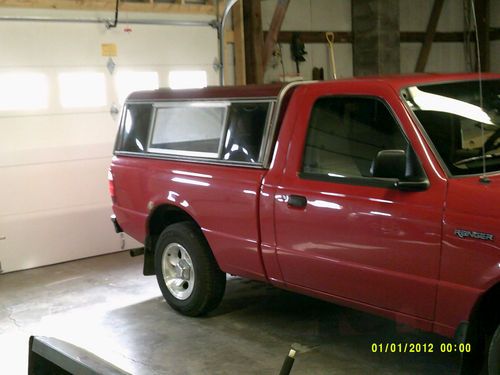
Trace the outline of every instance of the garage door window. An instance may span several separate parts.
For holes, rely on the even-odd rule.
[[[11,111],[34,110],[39,110],[48,108],[49,96],[49,89],[47,76],[41,73],[27,72],[19,72],[15,73],[0,73],[0,111]]]
[[[123,70],[117,72],[115,76],[115,82],[118,95],[119,102],[123,103],[129,94],[135,91],[144,90],[153,90],[159,88],[159,77],[157,72],[149,71],[133,71]]]
[[[105,106],[107,102],[106,82],[104,73],[92,72],[69,72],[59,74],[58,79],[60,95],[60,102],[63,108],[96,108]]]
[[[206,87],[208,83],[207,79],[207,75],[206,71],[170,71],[168,79],[168,84],[170,88],[175,89],[180,89],[201,88]]]

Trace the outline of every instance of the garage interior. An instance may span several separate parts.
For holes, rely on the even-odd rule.
[[[379,342],[416,342],[440,344],[448,340],[397,323],[230,275],[222,305],[204,318],[188,318],[175,313],[164,300],[154,277],[142,276],[142,257],[130,257],[128,251],[142,246],[135,239],[113,231],[107,176],[122,105],[129,92],[160,87],[183,88],[221,85],[241,85],[418,72],[500,72],[500,1],[475,0],[479,54],[478,60],[470,0],[236,0],[138,0],[130,1],[88,0],[6,0],[0,1],[0,212],[0,374],[25,374],[28,370],[28,338],[33,335],[56,337],[82,348],[131,374],[278,374],[286,354],[292,346],[298,351],[292,374],[457,374],[461,355],[454,353],[373,353],[370,346]],[[226,9],[230,9],[222,32],[218,29]]]

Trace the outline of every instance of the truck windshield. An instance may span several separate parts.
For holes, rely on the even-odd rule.
[[[459,175],[480,174],[483,170],[483,149],[485,154],[484,159],[487,172],[500,171],[500,80],[483,80],[481,91],[479,81],[466,81],[408,87],[402,91],[403,97],[420,122],[441,158],[452,175]],[[482,91],[482,99],[480,93]]]

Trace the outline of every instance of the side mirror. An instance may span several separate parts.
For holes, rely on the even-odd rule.
[[[404,179],[405,175],[406,167],[406,154],[404,150],[383,150],[379,152],[374,160],[372,168],[372,173],[373,177],[386,178],[392,178],[400,180]]]
[[[429,181],[425,178],[413,180],[409,180],[406,176],[407,156],[405,150],[382,150],[377,155],[372,166],[372,173],[373,177],[393,179],[395,180],[394,187],[400,190],[407,191],[415,191],[426,190],[429,186]]]

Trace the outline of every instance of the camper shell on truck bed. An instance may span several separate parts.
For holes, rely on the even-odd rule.
[[[193,161],[218,162],[228,163],[240,162],[255,166],[261,166],[268,165],[275,127],[278,120],[278,114],[284,110],[283,106],[295,85],[284,86],[279,85],[257,85],[226,87],[211,87],[203,89],[180,90],[162,89],[151,91],[142,91],[133,93],[128,97],[126,106],[129,111],[131,107],[145,108],[147,118],[140,118],[141,126],[130,128],[145,134],[132,134],[128,136],[123,136],[127,128],[127,115],[131,114],[123,111],[124,119],[120,122],[126,125],[121,128],[115,147],[115,153],[123,155],[129,153],[135,155],[140,154],[151,157],[156,154],[172,156],[179,156],[184,159],[188,158]],[[165,108],[166,112],[173,109],[182,112],[171,115],[189,116],[188,112],[197,111],[201,117],[197,120],[203,121],[203,111],[206,116],[212,116],[213,126],[220,125],[215,131],[224,134],[214,134],[218,139],[212,139],[217,145],[217,155],[209,154],[197,154],[195,150],[191,149],[191,153],[171,150],[164,150],[152,147],[148,151],[137,145],[137,139],[147,141],[149,129],[149,124],[153,124],[158,120],[157,116],[162,114],[158,108]],[[254,152],[248,156],[222,155],[223,151],[230,152],[234,141],[253,142],[244,150]],[[190,132],[195,136],[205,129],[195,128],[191,129],[183,129],[185,135]],[[209,151],[215,151],[214,147],[210,150],[210,144],[200,145],[198,152]],[[229,139],[231,135],[239,139]],[[255,156],[255,149],[259,151]]]
[[[362,78],[322,82],[304,82],[283,86],[224,87],[181,91],[159,90],[131,94],[125,105],[110,171],[110,189],[117,228],[145,244],[144,275],[155,274],[164,297],[174,309],[191,316],[207,313],[218,305],[224,292],[226,273],[268,282],[276,286],[366,311],[471,344],[453,348],[473,348],[464,354],[463,374],[476,373],[483,362],[491,375],[500,372],[500,74],[469,74],[425,75]]]

